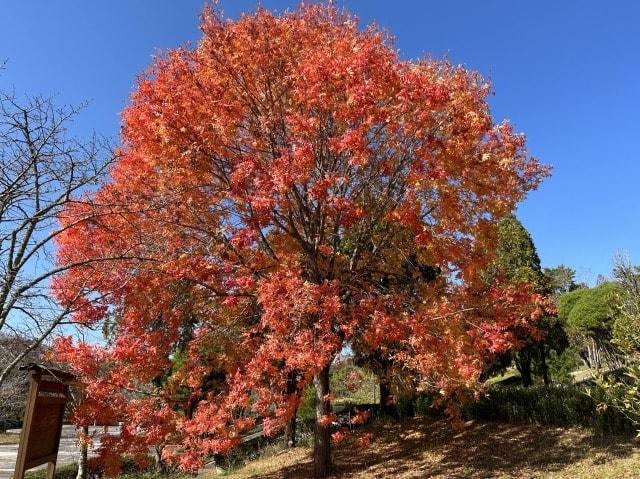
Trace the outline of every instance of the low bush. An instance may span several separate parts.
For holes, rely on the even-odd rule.
[[[604,392],[596,386],[583,387],[572,385],[536,386],[527,388],[508,386],[490,388],[487,394],[479,400],[464,407],[464,414],[467,419],[494,420],[514,423],[521,422],[546,425],[587,427],[601,433],[629,434],[634,432],[634,426],[627,418],[614,409],[603,406],[605,402]]]
[[[419,416],[420,417],[439,417],[444,414],[442,406],[434,407],[434,401],[435,395],[431,393],[420,393],[412,396],[406,395],[398,397],[393,407],[393,415],[399,419]]]

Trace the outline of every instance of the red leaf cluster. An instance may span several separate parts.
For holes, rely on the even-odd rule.
[[[125,421],[123,436],[103,442],[104,459],[115,469],[113,455],[136,455],[149,446],[181,443],[184,454],[175,457],[183,469],[196,469],[207,454],[223,452],[239,443],[241,434],[260,422],[268,435],[282,430],[298,405],[300,391],[349,344],[361,343],[384,352],[413,372],[420,384],[450,396],[474,387],[486,358],[515,346],[514,324],[535,330],[535,319],[546,310],[544,300],[527,289],[485,284],[481,271],[491,262],[497,223],[549,172],[526,153],[524,139],[507,124],[494,125],[486,99],[491,87],[476,73],[437,60],[403,61],[385,34],[372,27],[362,31],[353,17],[329,7],[311,5],[277,16],[265,10],[229,22],[209,8],[201,15],[203,36],[196,48],[171,50],[142,75],[124,116],[121,157],[111,172],[111,179],[86,203],[76,203],[60,218],[64,225],[85,216],[59,239],[60,264],[98,257],[108,259],[71,270],[53,286],[60,301],[69,303],[82,298],[74,319],[85,327],[105,326],[109,342],[96,346],[68,339],[58,342],[58,353],[85,382],[86,400],[75,412],[77,422]],[[421,274],[424,264],[439,268],[436,279]]]

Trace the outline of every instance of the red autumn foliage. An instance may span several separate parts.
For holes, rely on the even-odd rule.
[[[352,425],[360,425],[364,424],[368,421],[370,416],[370,412],[368,411],[360,411],[356,410],[352,416],[350,421]]]
[[[370,444],[373,437],[372,433],[365,433],[356,438],[356,443],[361,447],[365,447]]]
[[[350,434],[349,430],[345,427],[339,429],[332,433],[331,438],[334,444],[338,444],[344,441]]]
[[[92,218],[68,229],[59,242],[59,263],[124,252],[136,260],[98,263],[71,270],[53,286],[61,301],[82,291],[88,302],[75,318],[87,327],[107,324],[109,342],[91,345],[69,339],[58,342],[58,354],[86,384],[86,400],[74,413],[77,422],[123,420],[123,435],[109,439],[101,450],[111,473],[117,470],[115,455],[139,456],[148,446],[181,443],[184,454],[173,457],[183,469],[195,470],[208,454],[225,452],[239,443],[241,434],[261,422],[269,435],[284,429],[301,396],[286,387],[293,374],[298,392],[326,369],[345,346],[358,343],[380,350],[414,373],[419,384],[450,398],[474,389],[487,356],[515,347],[514,325],[535,332],[535,322],[548,305],[525,286],[487,285],[481,271],[491,262],[497,224],[549,171],[526,153],[524,136],[514,133],[509,123],[494,125],[487,102],[490,86],[477,74],[439,60],[403,61],[385,34],[373,27],[361,31],[353,17],[329,7],[311,5],[277,16],[265,10],[228,22],[210,8],[202,14],[203,37],[195,49],[176,49],[157,60],[141,79],[123,116],[122,155],[93,201],[74,205]],[[318,434],[330,434],[328,400],[320,402]],[[438,268],[436,278],[420,273],[426,265]]]

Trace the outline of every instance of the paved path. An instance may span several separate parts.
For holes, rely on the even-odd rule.
[[[79,450],[76,443],[76,433],[74,427],[65,425],[63,427],[58,456],[58,465],[63,465],[76,462],[79,454]],[[13,445],[0,445],[0,479],[9,479],[13,475],[18,448],[17,444]],[[90,428],[90,432],[101,430],[103,428]],[[6,431],[11,433],[20,434],[19,430]],[[99,440],[94,441],[94,447],[99,446]],[[117,428],[113,427],[109,431],[115,433]],[[47,467],[45,466],[36,469]]]
[[[57,466],[69,464],[77,462],[79,451],[76,442],[76,432],[73,426],[65,425],[63,427],[58,456]],[[0,479],[11,479],[15,468],[15,462],[17,457],[18,445],[0,445]],[[261,428],[257,428],[249,434],[243,437],[242,442],[244,443],[252,441],[263,436],[263,432]],[[110,427],[108,432],[111,434],[116,434],[120,431],[118,427]],[[102,428],[90,428],[90,433],[98,432],[102,432]],[[101,444],[96,438],[93,444],[93,448],[96,448]],[[6,432],[20,435],[20,430],[10,430]],[[34,470],[46,468],[46,464],[34,469]],[[88,455],[92,455],[90,450]]]

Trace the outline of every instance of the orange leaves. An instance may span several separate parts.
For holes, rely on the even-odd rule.
[[[364,424],[369,420],[370,416],[370,412],[368,411],[358,411],[357,408],[351,418],[351,421],[350,421],[352,425],[360,425]]]
[[[332,319],[339,315],[341,306],[336,297],[337,289],[329,284],[318,285],[302,280],[300,272],[290,271],[271,275],[267,281],[261,281],[258,286],[258,301],[264,309],[261,318],[261,322],[264,327],[277,328],[284,323],[288,323],[300,328],[310,325],[309,318],[314,317]]]
[[[350,372],[346,379],[346,383],[345,384],[348,391],[353,392],[359,388],[363,384],[364,378],[359,370],[354,370]]]
[[[380,353],[413,374],[417,383],[447,396],[474,386],[486,358],[515,346],[515,327],[535,331],[535,320],[547,309],[543,300],[527,291],[483,286],[481,271],[492,260],[497,222],[549,173],[525,151],[525,140],[507,124],[493,125],[486,98],[491,88],[478,74],[437,60],[401,61],[387,36],[373,27],[361,30],[353,16],[316,3],[278,16],[264,9],[229,22],[208,7],[202,17],[203,37],[195,50],[174,50],[158,60],[139,82],[123,117],[122,155],[112,171],[112,181],[60,219],[70,227],[60,239],[60,264],[102,258],[88,269],[77,268],[55,281],[55,294],[66,304],[80,297],[77,321],[84,326],[108,325],[109,343],[101,347],[61,340],[58,354],[87,380],[89,400],[77,413],[85,420],[103,413],[126,420],[144,430],[148,444],[165,445],[167,433],[183,445],[186,453],[176,460],[189,471],[197,467],[203,455],[234,448],[241,433],[260,420],[269,433],[280,432],[297,407],[300,391],[347,346],[358,344]],[[132,434],[112,444],[117,454],[136,453],[138,438]],[[146,411],[163,426],[157,429],[142,420]],[[156,401],[140,401],[139,390],[155,395]],[[329,426],[334,417],[320,419]]]
[[[331,138],[330,143],[331,149],[337,153],[335,154],[345,154],[349,155],[349,164],[354,166],[363,167],[366,163],[369,157],[368,142],[366,137],[367,135],[367,129],[361,127],[356,129],[349,129],[341,136],[337,138]]]
[[[349,430],[345,428],[341,428],[331,434],[332,443],[339,444],[345,440],[349,435]]]
[[[326,414],[322,416],[318,419],[318,423],[324,427],[326,428],[331,426],[336,420],[337,422],[337,417],[335,414],[331,413],[332,414]]]
[[[373,437],[373,433],[367,433],[360,435],[356,440],[356,444],[361,447],[365,447],[369,445],[370,444]]]
[[[364,334],[363,337],[367,344],[376,349],[385,342],[391,342],[406,339],[408,331],[403,323],[408,319],[408,316],[388,313],[376,309],[372,314],[368,329]]]

